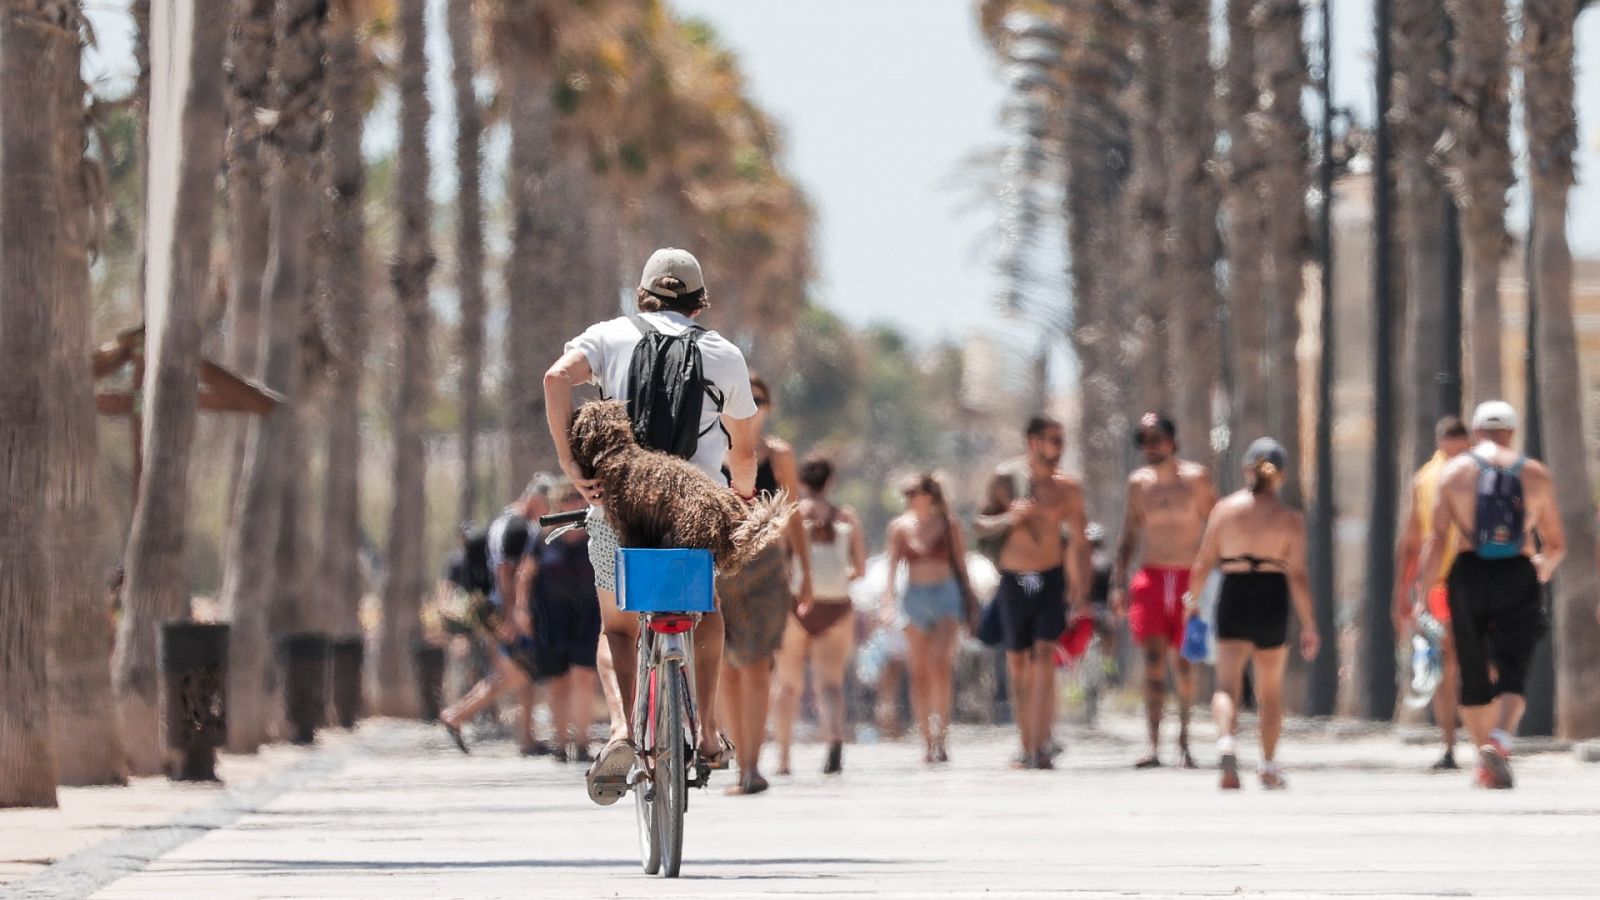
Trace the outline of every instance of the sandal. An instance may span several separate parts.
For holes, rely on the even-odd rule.
[[[1134,765],[1134,769],[1150,769],[1162,767],[1162,763],[1157,755],[1152,754],[1138,760]]]
[[[727,796],[753,796],[763,793],[769,789],[770,784],[764,777],[757,773],[741,779],[739,783],[728,788],[726,792]]]
[[[585,774],[586,785],[590,799],[598,805],[610,806],[626,795],[629,789],[629,776],[636,759],[636,752],[630,740],[619,738],[608,743]]]
[[[729,769],[731,764],[731,758],[736,748],[722,733],[718,734],[719,747],[718,751],[710,755],[701,755],[700,762],[712,771],[723,771]]]
[[[1199,769],[1196,761],[1187,748],[1181,750],[1181,768],[1188,770],[1192,770]]]
[[[463,737],[461,727],[445,724],[444,727],[447,733],[452,739],[462,754],[466,755],[470,755],[470,751]]]

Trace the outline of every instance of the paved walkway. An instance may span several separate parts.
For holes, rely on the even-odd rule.
[[[1433,750],[1358,731],[1291,734],[1282,754],[1293,788],[1282,794],[1263,793],[1250,778],[1240,794],[1220,795],[1213,771],[1133,771],[1137,724],[1129,720],[1098,736],[1070,733],[1071,747],[1057,772],[1010,772],[1005,732],[964,730],[952,746],[953,766],[923,771],[907,743],[848,747],[844,777],[823,779],[819,746],[799,748],[800,773],[757,798],[731,798],[716,791],[692,794],[683,878],[672,883],[639,873],[631,803],[597,809],[584,796],[578,768],[516,757],[506,743],[482,745],[471,758],[459,755],[436,729],[393,722],[368,723],[354,751],[334,747],[330,764],[285,784],[281,795],[232,814],[136,873],[99,886],[100,898],[277,897],[511,897],[954,896],[1071,893],[1088,896],[1293,895],[1595,896],[1600,882],[1600,766],[1581,763],[1570,752],[1519,759],[1519,790],[1494,793],[1467,789],[1467,774],[1426,775]]]

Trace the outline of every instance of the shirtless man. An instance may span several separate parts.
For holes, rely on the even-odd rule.
[[[1514,783],[1509,759],[1512,739],[1525,709],[1524,686],[1533,651],[1546,629],[1540,585],[1547,582],[1566,554],[1566,542],[1549,470],[1539,462],[1523,456],[1510,448],[1517,423],[1515,409],[1501,400],[1480,404],[1472,419],[1474,447],[1448,463],[1441,474],[1430,527],[1412,588],[1427,589],[1421,580],[1437,572],[1456,530],[1457,555],[1447,579],[1451,624],[1459,664],[1461,717],[1479,751],[1476,783],[1483,788],[1509,789]]]
[[[1112,607],[1117,617],[1128,616],[1132,638],[1142,648],[1145,676],[1145,695],[1150,753],[1135,764],[1138,769],[1160,767],[1159,732],[1163,713],[1169,664],[1177,692],[1180,723],[1178,742],[1182,768],[1197,768],[1189,748],[1188,731],[1195,678],[1189,662],[1180,655],[1185,620],[1180,598],[1189,590],[1189,572],[1198,551],[1210,512],[1217,499],[1207,468],[1178,458],[1174,422],[1153,412],[1141,417],[1134,441],[1147,463],[1129,477],[1125,517],[1113,575]],[[1136,553],[1142,565],[1130,582],[1127,577]]]
[[[1058,470],[1066,439],[1060,421],[1036,415],[1026,427],[1027,453],[1023,459],[1001,466],[989,485],[989,501],[976,523],[979,536],[1005,536],[997,561],[1001,580],[994,599],[1000,610],[1009,677],[1022,750],[1016,764],[1020,768],[1053,769],[1049,745],[1053,716],[1054,648],[1065,628],[1067,605],[1082,609],[1091,580],[1090,547],[1085,533],[1087,517],[1080,483]]]

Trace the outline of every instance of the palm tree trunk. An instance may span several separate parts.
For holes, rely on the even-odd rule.
[[[229,247],[228,262],[227,357],[232,370],[249,377],[259,376],[261,349],[261,283],[267,262],[270,218],[266,195],[266,168],[264,128],[257,115],[269,107],[273,0],[235,0],[234,18],[228,46],[229,135],[226,149]],[[234,417],[227,422],[229,513],[233,512],[244,461],[248,421]]]
[[[1600,737],[1600,707],[1594,703],[1594,686],[1600,682],[1600,623],[1596,619],[1596,596],[1600,594],[1600,575],[1596,569],[1595,505],[1588,470],[1583,411],[1585,391],[1580,368],[1572,301],[1572,258],[1566,235],[1568,192],[1574,183],[1573,154],[1578,142],[1574,101],[1573,34],[1578,8],[1577,0],[1526,0],[1523,7],[1523,74],[1525,89],[1525,130],[1529,137],[1534,226],[1533,251],[1538,289],[1538,381],[1544,450],[1554,478],[1569,553],[1555,580],[1554,643],[1557,676],[1556,697],[1557,735],[1571,740]]]
[[[1513,160],[1509,144],[1510,111],[1509,30],[1505,0],[1446,0],[1446,8],[1454,22],[1448,135],[1445,154],[1451,186],[1461,213],[1461,229],[1470,295],[1467,310],[1466,340],[1470,380],[1469,399],[1473,403],[1501,397],[1503,391],[1499,283],[1502,259],[1509,242],[1505,224],[1507,194],[1514,182]]]
[[[91,206],[103,200],[91,186],[95,175],[86,159],[85,87],[80,74],[80,36],[63,36],[56,50],[61,56],[57,90],[60,239],[57,246],[58,285],[51,323],[51,469],[45,521],[53,588],[50,605],[49,667],[52,723],[61,785],[126,784],[126,767],[113,719],[104,713],[113,706],[110,665],[111,636],[100,624],[106,614],[103,578],[95,566],[83,564],[83,539],[100,531],[95,401],[92,374],[84,362],[92,351],[89,264],[94,245]]]
[[[1166,200],[1168,181],[1162,125],[1166,84],[1166,49],[1161,40],[1164,29],[1162,11],[1155,0],[1132,0],[1125,4],[1134,37],[1131,55],[1133,78],[1126,95],[1133,149],[1132,171],[1124,197],[1124,220],[1129,224],[1133,241],[1130,264],[1124,271],[1127,293],[1137,311],[1132,333],[1136,338],[1135,399],[1139,411],[1170,409],[1172,374],[1169,346],[1169,320],[1174,298],[1168,281]]]
[[[474,521],[477,507],[477,441],[481,426],[481,410],[485,304],[483,281],[484,247],[480,177],[482,120],[474,82],[475,26],[472,0],[451,0],[447,21],[452,54],[452,74],[456,112],[457,212],[457,257],[460,304],[460,379],[462,482],[459,518],[463,521]]]
[[[1253,20],[1256,26],[1255,45],[1260,102],[1260,144],[1263,149],[1264,222],[1266,236],[1264,262],[1265,299],[1268,310],[1268,429],[1288,450],[1291,462],[1282,494],[1291,505],[1300,506],[1304,456],[1301,438],[1301,391],[1297,350],[1301,330],[1298,306],[1304,289],[1304,265],[1309,246],[1309,220],[1305,201],[1310,191],[1309,130],[1301,103],[1309,69],[1303,39],[1304,15],[1300,0],[1260,0]]]
[[[124,601],[113,665],[120,728],[132,775],[152,775],[163,770],[157,718],[157,633],[162,620],[189,617],[188,575],[184,555],[188,513],[189,458],[195,430],[200,333],[197,314],[209,283],[213,214],[225,132],[222,60],[228,22],[227,6],[190,0],[157,0],[152,6],[151,56],[178,64],[153,71],[150,113],[153,120],[181,125],[151,130],[146,220],[147,246],[145,293],[148,306],[146,317],[145,423],[142,454],[145,462],[126,551]],[[180,6],[193,6],[192,29],[181,34],[175,31]]]
[[[1233,390],[1230,399],[1230,461],[1238,461],[1247,445],[1268,431],[1267,373],[1267,309],[1262,261],[1266,255],[1263,187],[1259,184],[1263,174],[1265,151],[1251,121],[1258,103],[1255,35],[1250,16],[1256,0],[1227,0],[1228,51],[1223,68],[1223,112],[1229,144],[1223,206],[1226,221],[1225,252],[1227,267],[1227,351],[1233,371]],[[1221,473],[1224,485],[1231,482],[1235,466],[1230,462]]]
[[[531,61],[523,60],[516,71],[504,71],[510,91],[509,108],[511,135],[509,201],[513,218],[510,253],[505,267],[506,293],[509,302],[504,354],[509,375],[505,388],[504,410],[511,456],[509,471],[513,486],[524,484],[541,465],[554,461],[545,421],[542,387],[543,370],[555,359],[545,359],[541,351],[551,344],[549,308],[560,300],[546,288],[546,254],[554,236],[549,211],[541,204],[555,163],[552,130],[555,112],[548,77]]]
[[[76,79],[66,68],[65,42],[77,42],[77,10],[67,3],[47,0],[8,0],[0,5],[0,169],[0,356],[6,360],[7,376],[0,379],[0,470],[6,501],[0,504],[0,807],[55,807],[57,771],[52,738],[48,665],[52,573],[45,530],[39,528],[53,476],[51,415],[51,315],[60,298],[58,247],[63,237],[58,192],[61,176],[58,153],[61,82]]]
[[[361,444],[361,387],[368,342],[366,240],[364,210],[365,162],[361,148],[366,106],[363,98],[370,76],[363,58],[357,23],[348,5],[336,10],[337,22],[328,47],[330,121],[328,155],[332,223],[328,240],[328,320],[333,362],[323,494],[322,552],[318,582],[325,619],[330,632],[344,636],[360,635],[358,612],[363,588],[360,560],[361,531],[359,499]]]
[[[1219,187],[1210,168],[1217,131],[1211,107],[1215,79],[1210,60],[1211,32],[1210,4],[1204,0],[1164,0],[1168,18],[1166,111],[1163,120],[1168,181],[1166,213],[1172,236],[1170,267],[1177,326],[1171,333],[1169,354],[1181,376],[1175,378],[1176,419],[1188,456],[1210,465],[1215,462],[1211,448],[1212,400],[1220,380],[1219,325],[1221,298],[1215,273],[1219,252],[1217,227]]]
[[[290,400],[252,422],[240,492],[227,540],[221,605],[231,623],[228,704],[229,748],[235,752],[252,752],[264,742],[274,713],[268,706],[268,614],[277,588],[274,551],[283,522],[285,488],[299,396],[301,322],[308,285],[309,228],[318,194],[311,169],[322,140],[323,25],[328,12],[324,0],[284,0],[274,14],[275,47],[272,97],[278,118],[270,163],[270,225],[268,264],[263,280],[261,312],[266,331],[263,381]]]
[[[399,193],[399,242],[390,274],[401,316],[402,353],[393,422],[395,444],[394,497],[387,552],[388,571],[382,597],[382,624],[378,635],[375,707],[380,715],[413,717],[421,709],[412,674],[410,646],[419,636],[418,610],[428,582],[423,563],[423,536],[426,512],[424,486],[426,471],[423,426],[429,396],[430,358],[427,345],[433,321],[428,303],[428,280],[435,261],[430,244],[430,207],[426,188],[431,178],[426,136],[432,108],[426,93],[427,69],[424,0],[401,0],[398,18],[401,52],[398,75],[401,107],[398,183],[416,187]]]
[[[1402,458],[1411,469],[1421,465],[1434,451],[1434,423],[1446,410],[1440,409],[1436,382],[1444,363],[1444,321],[1446,309],[1447,199],[1443,182],[1430,159],[1446,126],[1447,93],[1447,20],[1438,0],[1400,0],[1394,6],[1393,45],[1396,68],[1394,81],[1395,113],[1392,119],[1398,159],[1399,220],[1404,234],[1405,256],[1404,269],[1407,318],[1404,355],[1410,375],[1404,379],[1405,426],[1402,435]]]

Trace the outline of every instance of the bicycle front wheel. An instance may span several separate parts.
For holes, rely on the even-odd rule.
[[[687,731],[687,677],[681,664],[671,663],[661,668],[657,694],[657,743],[655,795],[655,812],[657,823],[657,843],[660,851],[662,876],[670,878],[678,877],[682,861],[683,821],[687,803],[688,736]]]

